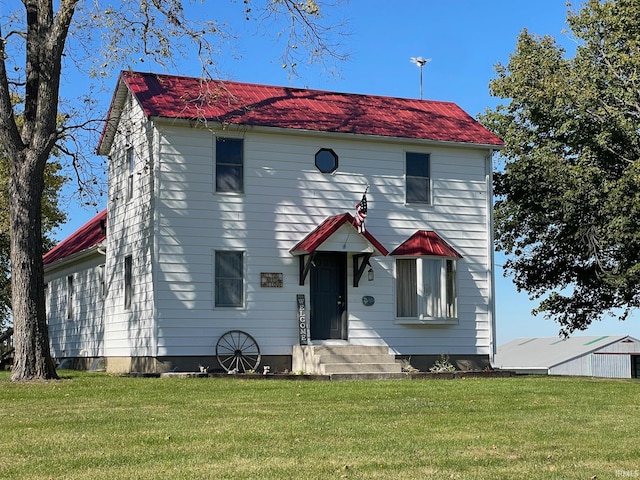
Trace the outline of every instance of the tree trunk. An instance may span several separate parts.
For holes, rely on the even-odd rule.
[[[15,357],[11,381],[45,380],[58,378],[50,352],[48,330],[46,319],[44,291],[44,276],[42,242],[41,201],[44,185],[43,160],[38,158],[35,153],[25,149],[19,162],[13,162],[10,180],[10,199],[12,287],[12,301],[14,324],[14,336]]]

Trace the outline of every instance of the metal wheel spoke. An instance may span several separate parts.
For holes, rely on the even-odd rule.
[[[222,355],[229,355],[233,356],[235,351],[235,349],[227,347],[228,346],[221,346],[221,347],[217,349],[217,354]]]
[[[231,368],[227,368],[231,365],[235,358],[234,356],[219,356],[218,358],[219,362],[224,369],[225,367],[225,370],[229,370]]]
[[[236,348],[235,344],[232,343],[233,338],[230,336],[228,337],[225,336],[221,337],[220,342],[224,342],[224,345],[219,345],[225,348],[229,348],[233,352]]]

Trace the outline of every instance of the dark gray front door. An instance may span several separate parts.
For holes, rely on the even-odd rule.
[[[346,310],[346,253],[336,252],[318,252],[315,256],[310,274],[311,303],[310,308],[310,327],[312,340],[337,339],[347,339]]]

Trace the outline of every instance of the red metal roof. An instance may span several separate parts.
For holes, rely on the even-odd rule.
[[[419,230],[390,253],[393,256],[440,256],[454,258],[462,258],[462,256],[436,233],[432,231]]]
[[[126,71],[121,73],[120,79],[139,102],[147,117],[163,117],[175,119],[194,119],[216,121],[230,124],[273,127],[292,129],[432,140],[436,141],[486,145],[500,147],[503,142],[455,104],[450,102],[435,101],[352,94],[215,80],[206,80],[195,78]],[[112,105],[112,116],[117,94]],[[107,125],[101,143],[105,137]]]
[[[308,254],[312,253],[339,229],[344,223],[349,223],[355,230],[354,223],[355,221],[353,216],[348,212],[339,215],[328,217],[310,233],[297,244],[289,250],[293,254]],[[380,254],[384,256],[388,255],[388,250],[366,230],[362,235]]]
[[[101,242],[106,239],[106,224],[107,210],[105,209],[75,232],[44,255],[43,260],[45,265],[52,263],[57,260],[67,257],[73,254],[81,252],[97,245]]]

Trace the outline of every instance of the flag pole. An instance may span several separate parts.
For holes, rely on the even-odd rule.
[[[359,213],[358,209],[361,204],[364,203],[364,215],[366,216],[367,207],[366,206],[366,195],[371,184],[367,183],[365,190],[363,194],[362,199],[356,206],[357,210],[356,215],[360,214]],[[345,249],[351,233],[351,229],[350,228],[348,234],[343,245],[343,249]],[[353,222],[351,224],[353,228],[360,229],[356,226],[357,220],[354,216]],[[364,233],[364,227],[362,231],[358,233]],[[364,222],[364,219],[361,220]]]

